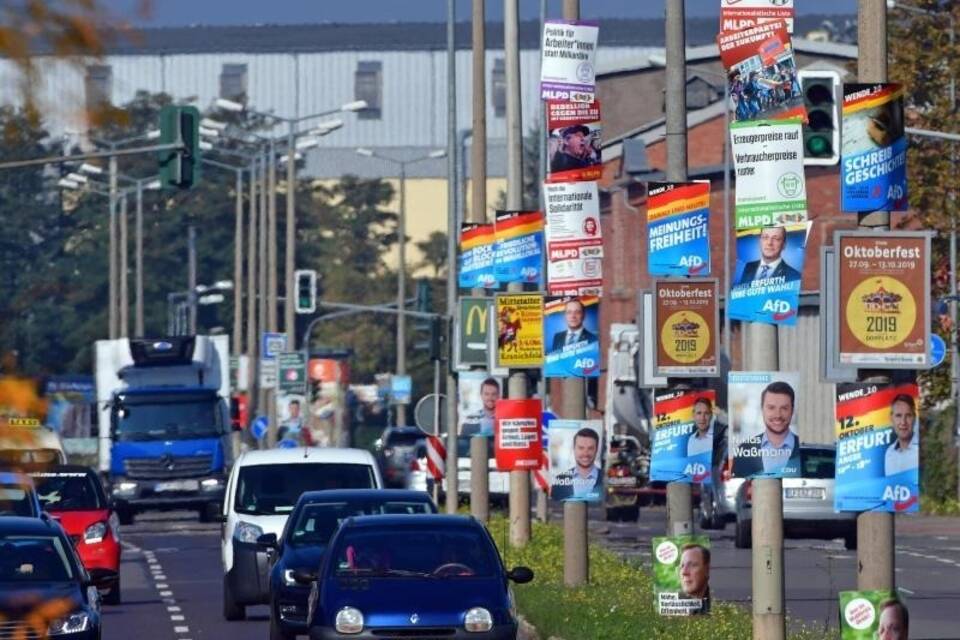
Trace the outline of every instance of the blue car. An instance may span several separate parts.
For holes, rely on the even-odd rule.
[[[533,572],[525,566],[506,571],[493,541],[485,527],[471,517],[450,515],[357,517],[346,520],[331,540],[318,576],[312,585],[308,610],[310,638],[314,640],[408,638],[412,637],[490,640],[516,640],[517,622],[508,581],[524,584],[533,579]],[[299,581],[307,581],[309,577],[299,573],[293,577]]]
[[[42,517],[43,512],[33,482],[29,477],[19,473],[0,471],[0,516]]]
[[[288,519],[280,541],[274,533],[261,535],[257,544],[273,550],[274,563],[270,572],[270,640],[282,640],[307,633],[307,603],[310,590],[309,586],[297,583],[293,576],[296,571],[315,574],[331,537],[343,521],[354,516],[386,514],[433,514],[438,510],[429,496],[423,491],[357,489],[313,491],[302,493]]]

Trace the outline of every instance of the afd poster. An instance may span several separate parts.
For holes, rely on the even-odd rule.
[[[498,325],[497,342],[497,366],[511,368],[540,368],[543,364],[544,345],[543,326],[543,295],[538,293],[527,294],[500,294],[496,296],[496,316]]]
[[[721,61],[727,72],[730,97],[736,120],[807,118],[792,45],[786,22],[781,18],[742,30],[721,32],[717,36]]]
[[[699,483],[709,483],[711,479],[711,466],[715,424],[714,411],[716,395],[714,390],[676,390],[672,391],[658,391],[655,396],[654,409],[655,416],[650,477],[652,481]]]
[[[710,244],[709,231],[710,181],[695,181],[681,183],[659,182],[648,182],[647,223],[648,271],[651,276],[702,276],[710,274]]]
[[[600,103],[596,101],[589,103],[561,101],[546,101],[548,128],[547,150],[548,158],[548,182],[570,182],[599,180],[602,176]]]
[[[540,399],[501,399],[496,402],[495,415],[495,427],[494,450],[497,468],[501,471],[526,470],[538,469],[541,465],[542,451],[541,424],[543,407]]]
[[[895,592],[888,590],[867,590],[863,591],[839,591],[840,622],[841,626],[841,640],[906,640],[909,636],[909,619],[907,607]]]
[[[799,223],[807,220],[807,203],[803,161],[804,157],[801,119],[736,122],[731,124],[731,146],[736,172],[735,228],[740,229]]]
[[[598,188],[596,182],[578,182],[574,183],[547,183],[543,185],[546,211],[546,232],[548,259],[547,292],[553,295],[601,295],[603,277],[602,270],[603,244],[600,221]]]
[[[599,502],[603,497],[603,463],[602,458],[602,420],[563,420],[554,418],[550,420],[547,431],[550,477],[550,495],[553,500]]]
[[[800,440],[797,393],[799,389],[799,374],[795,372],[732,372],[728,373],[728,395],[730,407],[731,423],[728,433],[732,455],[732,469],[734,477],[745,478],[757,476],[770,477],[800,477]]]
[[[714,279],[656,279],[653,284],[654,298],[654,325],[656,341],[654,376],[691,377],[717,376],[719,372],[719,326],[718,281]]]
[[[793,34],[794,8],[794,0],[721,0],[721,9],[720,13],[721,21],[720,31],[741,31],[757,25],[781,19],[786,22],[788,33]]]
[[[599,298],[595,296],[581,297],[546,297],[544,304],[544,344],[546,351],[543,374],[547,377],[599,377],[600,369],[599,314]]]
[[[541,73],[540,82],[542,100],[560,100],[576,102],[593,102],[595,95],[595,63],[599,26],[596,22],[584,21],[567,21],[551,20],[545,22],[542,41]]]
[[[496,275],[494,269],[494,258],[495,228],[493,224],[463,223],[461,227],[460,244],[460,258],[458,283],[460,288],[469,289],[475,288],[490,289],[496,288],[497,284]]]
[[[738,320],[790,326],[796,325],[806,245],[810,222],[797,225],[742,230],[737,232],[737,262],[730,293],[730,318]]]
[[[900,84],[885,83],[881,84],[843,84],[841,167],[842,176],[841,210],[845,212],[858,212],[879,210],[904,211],[908,209],[907,188],[907,141],[905,133],[903,100],[905,91]]]
[[[542,269],[544,236],[543,232],[544,224],[543,214],[538,211],[497,211],[495,229],[494,270],[498,284],[505,285],[513,283],[534,284],[538,289],[543,287],[543,276]]]
[[[839,511],[857,511],[915,512],[919,510],[919,389],[916,384],[882,385],[849,383],[837,385],[835,434],[837,439],[836,460],[835,509]]]
[[[711,555],[709,537],[704,535],[681,535],[652,537],[654,581],[654,606],[659,615],[674,616],[701,615],[710,613],[710,593],[709,586]]]

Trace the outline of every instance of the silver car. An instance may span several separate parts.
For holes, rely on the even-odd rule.
[[[736,500],[738,491],[745,479],[732,477],[732,464],[727,455],[726,442],[724,438],[715,443],[715,452],[712,465],[712,483],[701,485],[701,498],[699,514],[699,520],[700,528],[705,530],[714,529],[724,529],[727,523],[736,521]]]
[[[835,447],[826,445],[801,445],[801,477],[782,479],[784,537],[830,539],[843,537],[846,549],[856,549],[857,539],[856,512],[834,512],[835,462]],[[752,480],[746,480],[737,491],[735,546],[739,548],[751,548],[751,522]]]

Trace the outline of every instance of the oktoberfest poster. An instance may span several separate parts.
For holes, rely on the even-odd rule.
[[[539,399],[499,399],[496,404],[494,424],[495,428],[494,451],[498,471],[528,470],[540,468],[542,452],[541,430],[542,404]]]
[[[603,497],[603,483],[604,479],[602,455],[602,420],[563,420],[554,418],[549,421],[547,432],[549,466],[550,474],[550,495],[553,500],[562,501],[578,501],[599,502]]]
[[[660,616],[675,616],[701,615],[710,613],[710,593],[709,586],[710,564],[710,544],[709,537],[704,535],[680,535],[652,537],[652,548],[654,580],[654,608]]]
[[[679,183],[655,182],[648,183],[647,223],[648,271],[651,276],[677,276],[710,275],[710,250],[709,227],[710,185],[709,180]]]
[[[527,294],[500,294],[496,296],[496,314],[498,330],[497,339],[497,366],[511,368],[540,368],[543,364],[544,343],[543,334],[543,295],[535,293]]]
[[[731,423],[728,433],[732,462],[732,473],[737,478],[764,477],[797,477],[801,476],[800,459],[801,435],[799,429],[802,419],[798,415],[799,372],[742,372],[730,371],[728,375],[728,395],[730,407]]]
[[[727,72],[730,97],[736,120],[807,118],[792,45],[786,22],[781,18],[739,31],[726,31],[718,34],[717,39],[721,61]]]
[[[807,220],[807,202],[805,184],[802,122],[798,119],[737,122],[731,124],[731,146],[736,172],[735,228],[739,229],[799,223]]]
[[[904,126],[903,87],[898,84],[843,84],[841,167],[842,176],[841,211],[858,212],[879,210],[904,211],[908,209],[906,164],[907,160],[907,143]]]
[[[655,416],[650,477],[652,481],[699,483],[709,483],[711,478],[711,466],[714,436],[714,422],[715,390],[679,390],[675,391],[658,391],[655,396],[654,411]]]
[[[919,423],[918,419],[919,391],[917,384],[883,385],[850,383],[837,385],[835,434],[837,439],[836,460],[835,508],[839,511],[857,511],[917,512],[919,508]]]
[[[764,23],[780,19],[786,22],[788,32],[793,34],[794,10],[794,0],[721,0],[721,31],[740,31]]]
[[[862,591],[840,591],[839,597],[841,640],[868,640],[907,639],[909,628],[907,607],[895,592],[888,590],[866,590]]]
[[[600,369],[599,314],[599,298],[595,296],[581,297],[546,297],[544,305],[544,338],[546,350],[544,365],[544,375],[548,377],[599,377]]]
[[[496,215],[495,232],[494,269],[497,282],[502,285],[514,283],[533,284],[542,289],[543,280],[542,267],[544,238],[543,231],[543,214],[538,211],[498,211]]]
[[[543,185],[546,211],[547,269],[547,292],[553,295],[601,295],[603,279],[602,269],[603,243],[600,224],[599,197],[596,182],[578,182],[574,183],[547,183]]]
[[[789,326],[796,325],[809,222],[796,225],[741,230],[737,232],[737,262],[730,294],[730,318],[738,320]]]
[[[593,102],[595,94],[595,61],[599,27],[596,22],[551,20],[545,22],[542,43],[541,74],[540,83],[542,100],[560,100],[576,102]]]
[[[460,244],[460,257],[458,285],[463,289],[482,288],[496,288],[497,284],[496,275],[494,270],[495,256],[494,250],[495,234],[494,224],[463,223],[461,227]]]
[[[656,342],[654,372],[655,376],[693,377],[716,376],[719,371],[719,326],[718,283],[716,279],[656,279],[653,284],[654,296],[654,325]]]
[[[600,104],[596,101],[588,103],[563,101],[546,101],[548,128],[548,182],[562,182],[595,181],[602,177]]]

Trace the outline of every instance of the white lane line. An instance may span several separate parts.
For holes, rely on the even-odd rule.
[[[180,634],[185,633],[189,633],[189,627],[187,626],[175,626],[174,628],[174,632]]]
[[[167,606],[167,611],[171,613],[177,613],[181,611],[181,608],[178,606]]]
[[[909,595],[913,595],[915,592],[909,589],[903,587],[899,587],[898,590],[903,592]]]
[[[165,597],[160,600],[165,604],[169,604],[171,605],[176,603],[176,599],[169,597]]]
[[[185,618],[184,615],[170,615],[171,621],[184,621]]]
[[[158,573],[153,576],[155,580],[166,580],[166,575],[161,573]]]
[[[169,585],[165,583],[157,583],[156,586],[157,589],[168,589],[169,587]]]
[[[172,591],[167,590],[165,591],[161,591],[159,592],[160,596],[165,597],[170,597],[174,594],[173,593]]]

